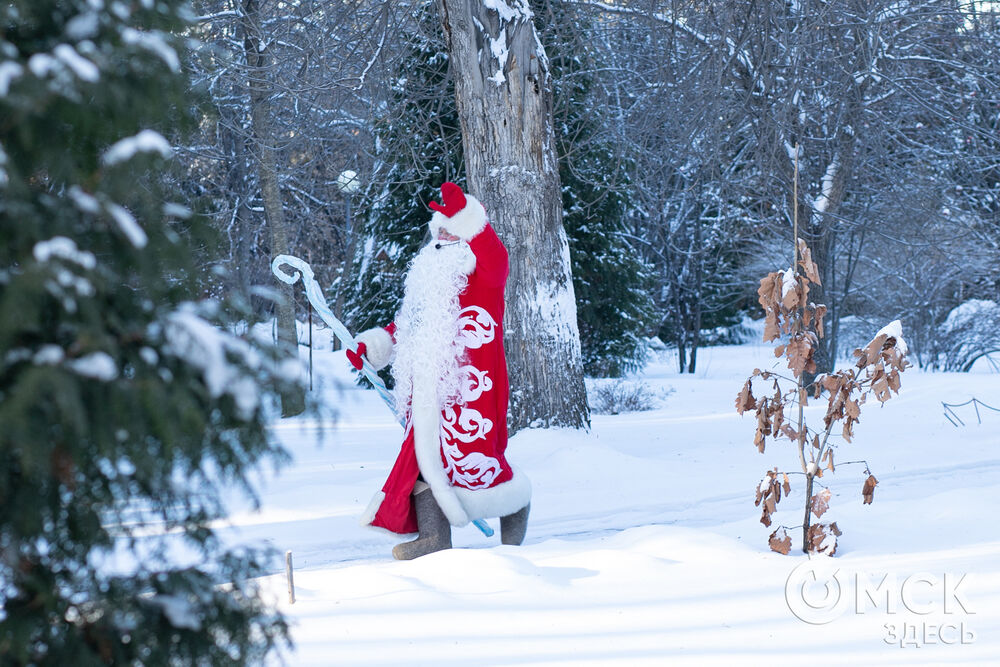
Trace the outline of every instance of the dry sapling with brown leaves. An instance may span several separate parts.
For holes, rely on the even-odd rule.
[[[836,431],[848,444],[852,441],[855,424],[859,422],[862,407],[871,395],[882,404],[900,389],[900,373],[910,365],[906,360],[907,349],[898,319],[886,326],[863,348],[853,351],[857,360],[854,367],[818,376],[807,386],[804,376],[817,371],[813,356],[819,339],[824,336],[823,323],[826,307],[809,302],[809,284],[821,284],[809,247],[798,238],[793,268],[771,273],[760,281],[759,301],[765,312],[764,342],[779,341],[774,351],[776,357],[784,357],[790,374],[755,369],[735,401],[738,414],[753,411],[757,420],[754,442],[760,452],[764,453],[768,438],[789,440],[797,447],[800,471],[792,473],[805,475],[805,506],[802,527],[802,547],[804,552],[834,555],[841,532],[836,523],[813,523],[813,517],[820,520],[829,508],[831,491],[819,481],[826,471],[834,472],[834,441],[831,437]],[[770,528],[778,502],[792,491],[788,472],[775,467],[766,473],[756,490],[755,505],[762,508],[761,523]],[[810,395],[814,399],[825,397],[827,404],[822,426],[813,427],[806,423],[805,411]],[[786,554],[791,551],[792,540],[785,526],[779,526],[769,536],[771,550]],[[877,481],[864,461],[856,461],[865,466],[862,493],[864,505],[872,502]]]

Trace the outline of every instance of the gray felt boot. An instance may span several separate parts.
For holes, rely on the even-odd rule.
[[[500,517],[501,536],[501,542],[505,545],[521,545],[525,537],[530,507],[530,503],[514,514]]]
[[[419,537],[415,540],[397,545],[392,550],[393,556],[399,560],[411,560],[427,554],[446,549],[451,548],[451,527],[449,522],[438,505],[430,489],[426,489],[414,495],[414,500],[417,518]]]

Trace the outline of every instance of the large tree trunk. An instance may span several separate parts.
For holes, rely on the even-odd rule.
[[[271,91],[267,83],[267,57],[263,47],[266,36],[262,33],[258,0],[242,0],[243,11],[242,22],[244,48],[248,67],[247,78],[249,90],[252,133],[255,143],[255,151],[272,256],[288,253],[287,233],[279,184],[275,142],[270,122],[270,106],[268,101]],[[293,292],[291,286],[276,281],[283,297],[277,305],[277,327],[279,344],[295,355],[298,351]],[[282,415],[286,417],[301,414],[304,410],[304,389],[282,397]]]
[[[490,9],[480,0],[437,0],[454,73],[457,107],[461,121],[469,191],[485,204],[490,219],[510,252],[511,273],[506,292],[505,341],[511,384],[511,407],[508,421],[512,431],[529,426],[589,427],[589,414],[583,377],[581,351],[567,237],[562,224],[561,194],[552,123],[552,95],[548,64],[524,0],[494,3],[499,9]]]

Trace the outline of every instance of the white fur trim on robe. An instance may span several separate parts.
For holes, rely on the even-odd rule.
[[[415,377],[413,389],[413,403],[411,407],[411,421],[414,437],[414,447],[418,466],[425,482],[429,484],[439,507],[453,526],[464,526],[472,520],[465,511],[447,476],[441,461],[440,432],[440,410],[436,403],[425,399],[434,396],[434,386],[424,386],[423,378]]]
[[[439,229],[443,229],[465,241],[470,241],[485,228],[487,221],[486,213],[482,204],[474,197],[466,194],[466,206],[450,218],[435,210],[429,223],[432,236],[436,237]]]
[[[472,490],[461,487],[452,487],[470,520],[507,516],[515,513],[528,505],[531,499],[532,489],[529,478],[515,466],[511,466],[513,477],[508,481],[489,488]]]
[[[440,410],[435,406],[425,406],[421,409],[414,405],[411,418],[414,431],[414,446],[419,468],[424,479],[430,486],[436,500],[451,524],[460,527],[476,519],[506,516],[515,513],[530,503],[532,490],[530,480],[523,472],[512,466],[513,477],[508,481],[489,488],[469,489],[451,485],[441,461],[440,428]],[[416,383],[414,389],[415,396],[420,390]]]

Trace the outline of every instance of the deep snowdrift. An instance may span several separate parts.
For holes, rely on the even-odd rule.
[[[828,515],[843,531],[835,558],[810,559],[799,552],[799,531],[789,530],[796,542],[792,556],[770,552],[753,489],[768,468],[794,470],[798,459],[789,443],[770,443],[762,456],[753,445],[754,419],[735,415],[734,400],[749,371],[775,365],[769,347],[750,345],[699,350],[699,373],[680,377],[668,357],[651,364],[638,379],[665,396],[656,411],[594,417],[592,431],[532,430],[519,433],[510,443],[509,455],[534,481],[532,514],[525,546],[505,547],[470,526],[453,532],[456,548],[406,563],[391,560],[392,537],[359,527],[356,519],[384,480],[399,445],[401,429],[374,393],[351,386],[342,353],[314,352],[316,390],[339,411],[338,421],[283,420],[273,430],[294,455],[294,464],[264,481],[261,511],[234,515],[233,539],[268,543],[280,552],[293,551],[297,602],[288,605],[284,572],[265,581],[292,621],[296,652],[284,657],[293,665],[412,664],[573,664],[758,663],[792,659],[820,663],[865,662],[906,664],[981,661],[1000,658],[1000,548],[995,511],[1000,484],[1000,413],[983,412],[981,425],[970,405],[962,415],[967,425],[958,428],[944,417],[941,402],[960,403],[972,397],[1000,406],[1000,374],[928,374],[912,368],[903,375],[901,394],[883,406],[866,405],[852,443],[838,445],[836,473],[822,478],[834,494]],[[793,493],[778,506],[777,524],[801,524],[801,478],[792,477]],[[872,506],[862,505],[863,464],[848,464],[863,458],[879,481]]]

